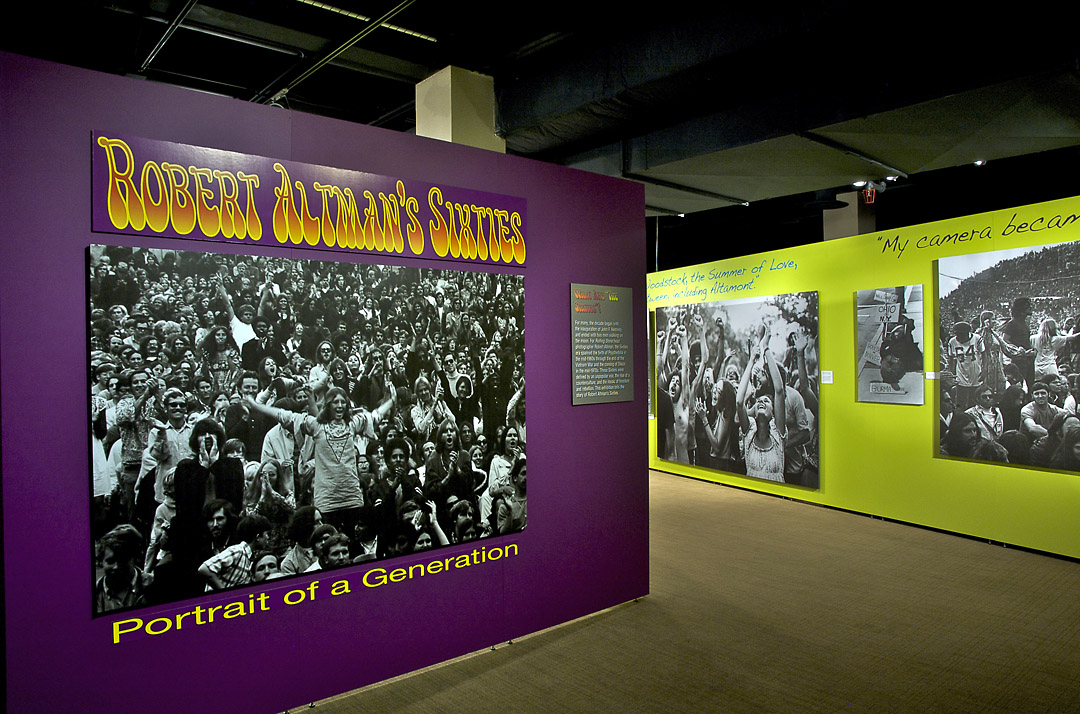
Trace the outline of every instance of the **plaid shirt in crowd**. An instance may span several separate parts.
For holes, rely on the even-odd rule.
[[[221,580],[226,588],[242,585],[249,583],[252,577],[253,557],[252,548],[245,542],[229,547],[205,561],[203,565]],[[207,590],[213,589],[208,585]]]

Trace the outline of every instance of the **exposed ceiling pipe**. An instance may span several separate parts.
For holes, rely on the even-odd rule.
[[[210,27],[196,22],[185,22],[180,24],[180,28],[190,31],[258,48],[302,58],[306,56],[305,52],[301,49],[294,47],[266,41],[240,34]],[[115,7],[107,8],[114,12],[137,17],[144,21],[168,24],[168,20],[159,16],[140,14],[123,8]]]
[[[310,66],[295,78],[289,81],[285,86],[275,90],[277,86],[277,79],[254,96],[251,101],[261,103],[265,103],[278,100],[302,82],[350,48],[362,39],[381,26],[415,2],[415,0],[404,0],[382,16],[374,21],[358,33],[337,47],[324,53],[312,62]]]
[[[289,55],[295,58],[304,59],[310,55],[304,49],[295,46],[262,39],[230,30],[221,29],[191,20],[180,23],[181,29],[254,47]],[[331,63],[346,70],[387,79],[412,86],[418,81],[415,77],[401,74],[340,57]],[[137,17],[143,21],[164,24],[169,24],[169,20],[161,16],[138,13],[128,9],[110,5],[107,9],[115,13]],[[427,36],[408,30],[400,30],[409,35],[427,39]],[[276,78],[272,84],[276,84],[283,77],[289,75],[287,70]],[[430,38],[434,43],[438,39]],[[381,27],[391,28],[385,24]]]
[[[316,0],[296,0],[296,2],[318,8],[323,10],[355,19],[365,22],[371,22],[373,18],[363,15]],[[411,37],[432,42],[438,42],[437,38],[407,28],[387,23],[382,24],[386,29],[401,33]]]
[[[173,19],[167,26],[165,31],[149,54],[140,66],[139,72],[145,72],[153,60],[179,27],[183,21],[197,3],[197,0],[188,0]]]
[[[306,56],[305,52],[299,48],[268,42],[238,34],[215,29],[192,23],[184,23],[183,29],[258,48],[302,58]]]

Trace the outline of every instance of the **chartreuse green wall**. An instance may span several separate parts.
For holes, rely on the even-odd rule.
[[[656,456],[656,421],[650,418],[650,466],[665,471],[1074,557],[1080,557],[1080,474],[935,458],[938,387],[936,260],[943,257],[1080,239],[1080,197],[1055,201],[831,241],[649,274],[649,308],[814,290],[819,294],[819,369],[833,371],[833,384],[820,384],[820,489],[816,491],[659,460]],[[854,297],[856,290],[922,283],[925,291],[924,335],[926,398],[922,406],[857,403]],[[709,277],[743,268],[743,274],[734,278]],[[721,287],[748,285],[737,292],[719,293]]]

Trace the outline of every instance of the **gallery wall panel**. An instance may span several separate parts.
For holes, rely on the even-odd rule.
[[[949,360],[948,347],[954,323],[967,321],[1001,335],[1010,319],[1011,301],[1024,295],[1035,304],[1025,329],[1033,336],[1046,318],[1055,317],[1061,328],[1058,343],[1068,339],[1076,317],[1074,241],[1080,238],[1080,198],[1070,198],[649,274],[649,307],[659,315],[675,309],[689,316],[746,299],[803,291],[817,291],[820,323],[814,350],[818,365],[810,374],[819,394],[820,485],[817,491],[795,482],[769,483],[730,471],[711,469],[693,459],[666,459],[658,435],[664,384],[657,384],[657,417],[650,420],[651,465],[657,469],[1074,557],[1080,556],[1080,475],[1061,461],[1031,467],[977,460],[961,446],[958,456],[939,446],[940,377],[951,386],[958,359]],[[904,302],[923,312],[921,322],[898,313],[895,321],[885,323],[891,342],[884,351],[896,357],[883,377],[878,367],[866,372],[863,358],[875,331],[865,329],[866,309],[879,291],[904,291]],[[740,372],[747,359],[747,346],[728,341],[726,348]],[[938,287],[954,273],[970,282],[967,292]],[[922,355],[925,400],[917,399],[918,354]],[[874,382],[890,403],[880,403],[869,387]],[[860,345],[860,309],[866,334]],[[992,313],[984,323],[977,321],[985,309]]]
[[[638,335],[645,332],[643,191],[638,185],[492,153],[2,54],[2,191],[9,202],[0,270],[0,347],[8,704],[11,711],[188,711],[195,710],[280,711],[551,626],[648,593],[647,448],[642,421],[645,388],[639,384],[633,402],[571,408],[569,283],[582,282],[634,287]],[[96,131],[199,146],[520,197],[528,204],[528,265],[484,268],[524,276],[530,458],[532,515],[524,532],[490,540],[519,548],[517,556],[378,587],[363,587],[368,565],[200,597],[129,615],[173,621],[173,628],[159,635],[133,634],[113,645],[115,616],[93,617],[87,599],[90,526],[87,510],[89,465],[86,282],[87,247],[94,243],[361,263],[373,257],[270,245],[186,243],[164,237],[101,235],[90,231],[92,132]],[[265,594],[271,609],[176,630],[176,615]],[[421,267],[474,269],[389,255],[378,262]],[[318,582],[316,599],[284,606],[286,594]],[[238,687],[236,671],[255,672],[272,686]],[[329,591],[338,578],[350,581],[352,592],[334,596]],[[400,558],[402,568],[433,559],[434,554]],[[462,544],[439,550],[439,556],[472,552]],[[634,357],[644,365],[643,344]]]

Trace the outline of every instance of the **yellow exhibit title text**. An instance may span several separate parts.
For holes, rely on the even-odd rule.
[[[137,232],[147,228],[158,234],[169,228],[180,236],[190,235],[197,225],[203,236],[259,240],[262,236],[262,223],[255,205],[255,192],[259,185],[259,177],[255,175],[188,166],[150,160],[143,163],[137,180],[135,176],[136,162],[132,151],[126,141],[99,136],[97,142],[105,151],[109,174],[107,200],[109,220],[117,230],[132,229]]]
[[[283,162],[272,163],[273,175],[227,170],[221,167],[188,165],[150,159],[139,162],[127,140],[98,135],[96,145],[102,149],[108,177],[105,203],[109,222],[116,231],[202,238],[260,241],[264,234],[264,217],[269,215],[269,230],[278,243],[383,253],[483,261],[524,264],[527,253],[521,212],[450,198],[445,196],[471,192],[453,191],[438,186],[420,187],[425,196],[409,195],[406,181],[377,178],[385,187],[394,182],[390,191],[295,179]]]

